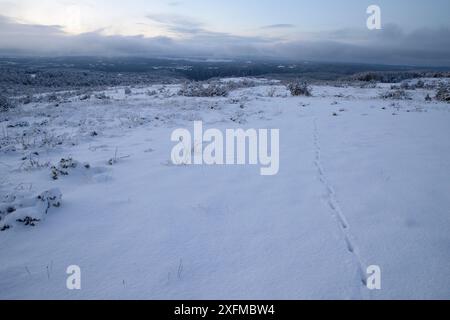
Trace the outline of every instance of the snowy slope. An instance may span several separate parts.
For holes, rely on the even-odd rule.
[[[42,103],[23,106],[4,121],[0,166],[0,193],[6,206],[14,195],[17,203],[23,203],[46,190],[59,189],[62,194],[61,206],[52,208],[35,227],[17,225],[0,233],[0,299],[36,298],[79,299],[373,299],[450,298],[450,105],[435,102],[425,103],[424,97],[433,91],[419,90],[411,91],[412,101],[381,100],[379,95],[389,89],[383,84],[371,89],[325,86],[313,88],[314,97],[291,97],[284,87],[261,83],[257,87],[237,90],[223,98],[190,98],[177,96],[178,86],[162,86],[134,89],[132,95],[125,95],[123,88],[113,88],[105,92],[111,99],[73,97],[57,105]],[[280,128],[280,173],[273,177],[260,176],[258,166],[173,166],[170,161],[172,131],[180,126],[192,130],[194,120],[202,120],[208,128]],[[382,272],[382,291],[369,291],[363,284],[368,265],[380,265]],[[71,291],[66,288],[66,267],[79,264],[82,271],[82,291]],[[68,174],[52,179],[51,166],[70,157],[79,162],[77,168],[67,168]],[[26,121],[28,126],[6,127]],[[14,151],[11,145],[12,136],[18,142]],[[40,165],[30,164],[29,154]],[[27,141],[17,138],[27,132]]]

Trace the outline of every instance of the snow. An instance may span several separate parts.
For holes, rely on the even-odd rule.
[[[32,103],[10,112],[2,125],[0,157],[0,187],[1,205],[22,207],[15,214],[24,214],[23,210],[37,210],[42,220],[33,227],[13,222],[11,228],[0,233],[0,299],[384,299],[450,299],[450,210],[450,105],[424,101],[425,96],[435,92],[424,89],[409,91],[413,100],[386,100],[379,97],[390,88],[386,84],[374,88],[313,86],[313,97],[291,97],[283,85],[261,81],[258,86],[232,91],[228,97],[198,98],[177,96],[178,85],[132,88],[132,95],[125,95],[124,88],[110,88],[104,92],[108,99],[70,97],[59,103]],[[170,161],[172,131],[178,128],[192,129],[193,121],[203,121],[205,127],[218,129],[257,128],[280,129],[280,172],[274,176],[260,176],[258,166],[174,166]],[[370,291],[364,285],[366,268],[371,265],[379,265],[382,272],[382,290]],[[72,265],[81,266],[82,290],[68,290],[66,268]],[[45,193],[63,199],[44,214],[36,196]],[[52,166],[67,173],[52,177]],[[29,126],[7,126],[27,121]]]

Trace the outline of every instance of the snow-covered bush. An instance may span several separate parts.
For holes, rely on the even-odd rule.
[[[7,128],[23,128],[31,126],[29,125],[31,124],[27,121],[16,121],[18,122],[14,122],[7,125]]]
[[[441,84],[439,88],[437,89],[436,94],[436,99],[440,101],[449,102],[450,104],[450,85],[448,84]]]
[[[229,91],[226,85],[214,82],[209,83],[197,82],[185,83],[178,94],[182,96],[193,97],[225,97],[228,95]]]
[[[62,192],[58,189],[52,189],[42,193],[36,197],[19,199],[14,195],[10,201],[0,203],[0,231],[5,231],[11,228],[15,225],[21,224],[27,226],[36,226],[41,221],[42,221],[52,207],[57,208],[61,206],[62,198]]]
[[[375,81],[368,81],[370,82],[365,82],[360,85],[360,88],[363,89],[373,89],[377,88],[377,84],[379,84]]]
[[[267,92],[267,96],[270,97],[274,97],[276,93],[277,89],[277,88],[273,86],[269,88]]]
[[[405,81],[403,81],[400,85],[400,89],[405,90],[414,90],[415,88],[415,86],[409,84],[409,82]]]
[[[404,81],[399,84],[401,85],[391,85],[391,90],[411,90],[422,89],[426,88],[426,85],[424,81],[420,79],[416,82]]]
[[[95,95],[95,98],[101,100],[108,100],[111,98],[108,96],[103,92],[101,93],[99,93]]]
[[[82,165],[77,161],[69,157],[69,158],[65,159],[65,158],[61,159],[58,165],[54,166],[51,167],[51,176],[53,180],[57,180],[62,176],[68,176],[70,171],[79,167],[83,167],[85,169],[90,169],[90,165],[87,163],[82,164]]]
[[[289,90],[290,91],[292,96],[305,96],[309,97],[312,96],[311,89],[308,85],[308,83],[304,81],[294,81],[287,84],[288,91]]]
[[[350,79],[366,82],[371,82],[392,83],[398,83],[404,80],[412,79],[426,76],[426,74],[418,72],[412,71],[377,71],[375,72],[365,72],[357,73],[351,76]]]
[[[27,95],[23,98],[21,99],[21,103],[25,104],[23,105],[30,104],[32,101],[33,103],[33,96],[29,94]]]
[[[409,94],[404,90],[400,89],[396,89],[398,90],[389,91],[382,94],[381,93],[381,98],[385,99],[402,100],[411,100],[411,98]]]
[[[89,100],[91,96],[89,95],[91,94],[84,94],[80,96],[79,99],[81,101]]]
[[[46,209],[45,213],[47,214],[50,207],[60,207],[62,199],[62,194],[60,190],[56,188],[51,190],[44,192],[38,196],[38,200],[42,203],[44,203],[46,207]]]
[[[53,93],[47,96],[47,101],[51,103],[54,102],[58,102],[59,100],[59,98],[57,94]]]
[[[147,90],[146,93],[147,96],[154,96],[158,94],[159,93],[155,90]]]
[[[220,82],[224,85],[225,85],[228,91],[231,91],[244,88],[249,88],[258,86],[258,83],[252,79],[244,78],[237,81],[232,81]]]
[[[230,117],[230,120],[236,123],[242,124],[246,124],[247,122],[247,120],[245,118],[245,113],[241,111],[239,111],[234,114],[234,115]]]
[[[423,89],[427,89],[431,90],[436,89],[437,86],[435,82],[425,82],[424,80],[420,79],[416,81],[404,81],[399,84],[394,84],[390,86],[391,90],[410,90]]]
[[[425,88],[425,82],[423,80],[419,80],[415,85],[415,86],[417,89],[421,89]]]
[[[0,95],[0,112],[5,112],[13,108],[14,108],[14,106],[10,99],[2,95]]]

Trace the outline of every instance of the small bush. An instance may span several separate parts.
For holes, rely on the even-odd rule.
[[[14,106],[12,102],[6,97],[2,95],[0,95],[0,112],[5,112],[13,108],[14,108]]]
[[[228,95],[229,91],[226,86],[219,83],[211,82],[213,83],[194,82],[188,83],[183,85],[182,89],[179,91],[179,95],[183,96],[192,97],[225,97]]]
[[[104,93],[104,92],[100,93],[99,93],[95,95],[95,98],[99,100],[108,100],[111,98]]]
[[[386,92],[381,95],[381,98],[385,99],[402,100],[411,100],[411,98],[409,94],[405,91],[401,89],[396,89],[398,90],[390,91]]]
[[[249,88],[258,86],[258,84],[253,80],[247,78],[243,78],[238,81],[231,81],[221,82],[223,86],[224,84],[228,90],[229,91],[233,91],[238,89]]]
[[[270,87],[267,92],[268,97],[274,97],[276,93],[277,89],[276,91],[276,87]]]
[[[30,198],[24,198],[16,199],[16,197],[7,203],[0,203],[0,231],[5,231],[12,228],[14,226],[24,225],[25,226],[34,227],[45,218],[52,208],[59,208],[62,203],[62,194],[59,189],[55,188],[44,192],[37,196]]]
[[[290,91],[292,96],[305,96],[309,97],[312,96],[311,89],[306,82],[294,81],[296,82],[292,82],[287,85],[288,90]]]
[[[446,102],[450,103],[450,85],[448,84],[442,84],[437,90],[436,94],[436,98],[437,100]]]
[[[409,86],[411,85],[407,82],[405,81],[400,84],[400,89],[405,90],[409,90],[416,89],[412,86]]]
[[[33,96],[31,95],[26,95],[22,100],[21,102],[25,105],[29,104],[33,102]]]
[[[361,89],[373,89],[377,88],[377,82],[375,81],[367,81],[369,82],[365,82],[362,84],[360,86]]]
[[[90,165],[87,163],[81,164],[77,161],[69,157],[70,158],[62,158],[57,166],[52,166],[51,169],[51,176],[53,180],[57,180],[62,176],[68,176],[71,170],[75,169],[82,166],[85,170],[90,169]]]
[[[49,95],[45,98],[47,98],[47,102],[51,103],[56,102],[60,101],[59,100],[58,94],[57,96],[55,93],[53,93]]]
[[[412,82],[404,81],[399,84],[401,85],[391,85],[391,90],[412,90],[429,88],[431,86],[426,84],[425,83],[424,81],[420,79],[416,83]]]
[[[425,88],[425,84],[423,80],[419,80],[416,84],[415,87],[419,89],[421,89]]]

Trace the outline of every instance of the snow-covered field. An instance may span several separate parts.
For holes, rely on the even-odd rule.
[[[109,299],[383,299],[450,298],[450,104],[425,101],[425,96],[435,92],[420,89],[409,92],[413,100],[386,100],[378,97],[390,87],[381,84],[374,88],[314,86],[313,97],[291,97],[286,87],[260,82],[257,87],[235,90],[228,97],[196,98],[177,96],[177,85],[134,89],[127,96],[122,88],[111,88],[103,93],[111,98],[70,96],[57,103],[31,103],[2,115],[0,126],[0,216],[0,299]],[[171,133],[178,128],[191,129],[197,119],[209,128],[271,128],[280,129],[280,172],[274,176],[260,176],[258,166],[176,166],[171,163]],[[381,266],[382,290],[369,291],[363,283],[369,265]],[[82,290],[68,290],[66,268],[71,265],[80,265]]]

